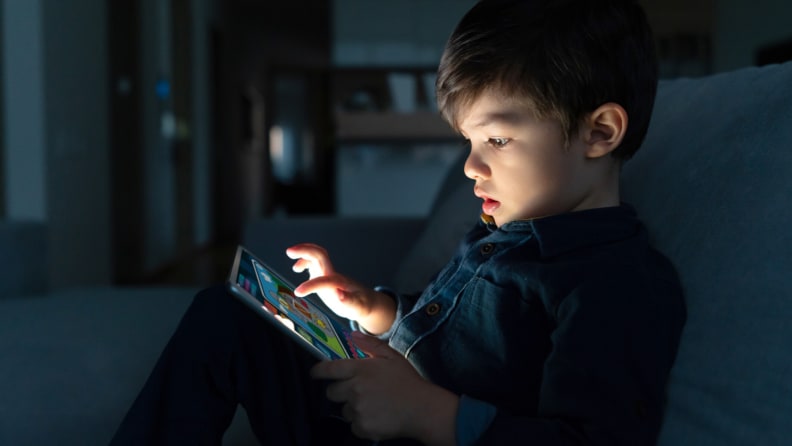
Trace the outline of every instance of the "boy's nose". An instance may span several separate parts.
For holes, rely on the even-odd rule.
[[[472,151],[468,156],[464,165],[464,172],[467,177],[471,179],[484,178],[487,174],[487,168],[478,155],[477,155]]]

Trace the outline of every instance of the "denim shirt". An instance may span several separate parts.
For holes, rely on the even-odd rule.
[[[456,431],[458,444],[509,444],[519,439],[538,445],[589,444],[632,445],[654,444],[662,418],[667,377],[674,360],[685,315],[682,292],[675,270],[667,259],[650,247],[645,229],[629,205],[587,210],[532,220],[516,221],[497,227],[482,220],[464,238],[452,260],[436,276],[420,296],[394,295],[398,304],[397,317],[390,330],[381,336],[395,349],[403,354],[425,378],[461,396]]]

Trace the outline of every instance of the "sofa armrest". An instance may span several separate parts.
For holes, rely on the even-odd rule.
[[[425,218],[405,217],[332,217],[295,217],[255,219],[247,222],[243,244],[273,268],[294,284],[304,281],[308,276],[295,274],[291,269],[293,261],[285,255],[285,248],[298,243],[309,242],[318,244],[326,248],[337,271],[370,286],[390,284],[401,262],[416,240],[425,223]]]

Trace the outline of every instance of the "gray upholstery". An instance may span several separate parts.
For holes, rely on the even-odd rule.
[[[637,156],[624,167],[623,184],[625,199],[633,202],[649,226],[656,243],[677,265],[686,291],[689,316],[671,381],[667,417],[660,444],[669,446],[792,445],[792,242],[790,197],[792,193],[792,63],[760,69],[751,68],[698,80],[678,80],[664,85],[658,95],[655,114],[646,143]]]
[[[425,226],[419,237],[396,270],[391,285],[396,289],[406,291],[421,290],[428,282],[433,274],[446,264],[461,239],[479,217],[481,212],[481,200],[473,195],[473,181],[463,175],[464,155],[451,166],[439,195],[435,201]]]
[[[0,396],[0,445],[106,445],[123,413],[123,407],[131,404],[135,388],[139,388],[163,346],[189,301],[190,289],[147,289],[145,293],[132,289],[113,288],[77,290],[49,295],[5,299],[0,305]]]
[[[98,287],[4,299],[0,302],[0,445],[6,446],[105,446],[137,394],[196,291],[192,288],[172,287],[127,288],[123,287]],[[255,444],[250,430],[245,423],[244,413],[241,409],[224,439],[227,446],[241,446]]]
[[[792,63],[762,68],[750,68],[703,78],[663,82],[659,91],[653,120],[644,148],[624,167],[624,199],[634,205],[647,223],[654,241],[678,266],[687,295],[689,318],[671,377],[667,413],[660,440],[662,446],[788,445],[792,436],[792,314],[792,210],[786,205],[792,192]],[[23,297],[0,298],[0,445],[104,445],[137,392],[191,298],[194,289],[99,288]],[[379,283],[405,289],[420,288],[451,254],[461,234],[478,217],[479,205],[471,193],[472,183],[461,174],[461,159],[450,173],[427,221],[329,218],[256,220],[249,223],[245,243],[255,252],[288,268],[282,250],[294,241],[315,241],[328,245],[339,270],[370,284]],[[254,444],[241,412],[227,436],[229,445]],[[0,225],[4,267],[27,246],[9,243]],[[34,262],[18,273],[28,285],[38,268]]]

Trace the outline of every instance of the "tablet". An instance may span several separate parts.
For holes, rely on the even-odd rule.
[[[230,293],[305,348],[318,359],[322,360],[348,358],[362,358],[367,356],[350,342],[349,336],[353,329],[349,320],[342,318],[317,301],[311,300],[312,295],[305,298],[294,296],[293,286],[242,245],[237,248],[232,268],[227,281],[227,286]]]

